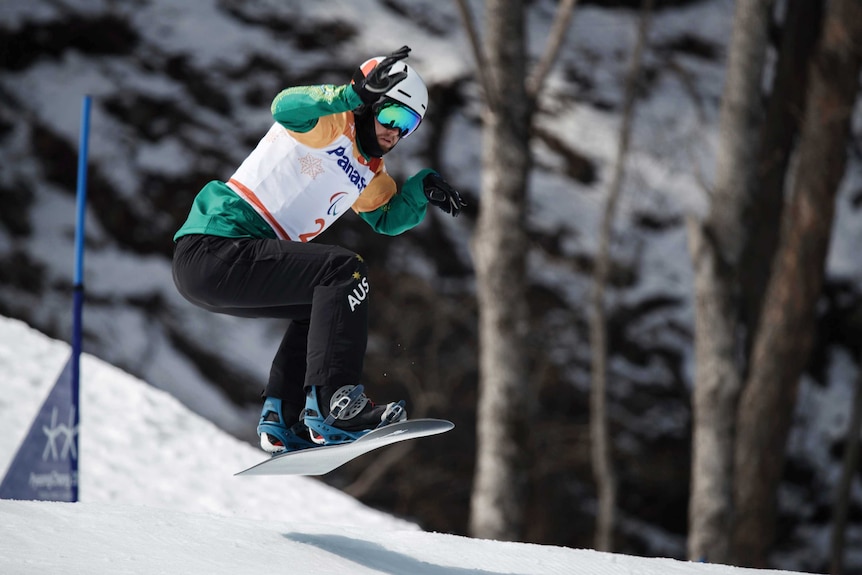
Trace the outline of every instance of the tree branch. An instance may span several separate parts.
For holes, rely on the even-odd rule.
[[[552,28],[545,51],[533,72],[528,79],[526,87],[528,96],[532,101],[536,101],[552,66],[557,57],[569,25],[578,0],[563,0],[559,5],[556,15],[552,24]]]
[[[482,49],[478,31],[475,26],[471,10],[466,0],[457,0],[456,2],[475,58],[478,76],[485,96],[485,101],[493,114],[500,109],[496,95],[495,85],[489,74],[490,69],[488,65]]]

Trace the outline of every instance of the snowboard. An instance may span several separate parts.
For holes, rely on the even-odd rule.
[[[403,441],[443,433],[455,428],[451,421],[436,419],[415,419],[390,424],[372,431],[350,443],[315,447],[276,455],[271,458],[235,474],[239,476],[266,475],[323,475],[362,455],[382,447]]]

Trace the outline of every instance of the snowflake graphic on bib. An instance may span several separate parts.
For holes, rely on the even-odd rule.
[[[308,154],[299,158],[299,162],[301,167],[300,172],[301,173],[308,176],[313,180],[319,175],[323,173],[322,160],[310,154]]]

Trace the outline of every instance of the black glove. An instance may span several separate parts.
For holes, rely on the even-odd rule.
[[[411,49],[406,45],[391,54],[373,68],[363,80],[359,84],[354,86],[356,91],[365,105],[372,105],[378,101],[380,97],[407,77],[407,71],[402,71],[389,76],[391,69],[398,61],[407,58]]]
[[[428,202],[456,218],[462,208],[467,205],[462,199],[458,191],[450,185],[438,174],[431,172],[423,178],[423,189]]]

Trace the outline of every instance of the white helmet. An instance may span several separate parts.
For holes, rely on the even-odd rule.
[[[383,95],[400,103],[415,111],[422,119],[425,114],[428,102],[428,93],[426,85],[417,72],[404,62],[398,61],[391,67],[389,76],[401,72],[406,72],[408,76]],[[368,75],[375,66],[384,60],[387,56],[378,56],[365,61],[354,76],[354,81],[357,82]]]

